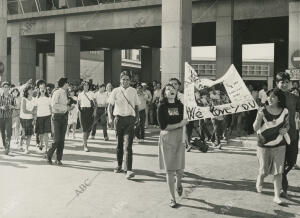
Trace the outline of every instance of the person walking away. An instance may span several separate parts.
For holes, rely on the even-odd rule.
[[[106,141],[110,140],[109,139],[107,131],[107,113],[108,99],[107,94],[105,91],[105,85],[103,84],[99,86],[99,90],[95,93],[94,99],[96,104],[96,109],[94,112],[94,118],[92,132],[92,139],[94,139],[96,134],[97,125],[99,122],[101,126],[103,131],[104,140]]]
[[[160,103],[158,109],[158,122],[161,130],[158,145],[159,143],[159,161],[160,169],[165,171],[171,200],[170,201],[169,206],[173,208],[177,207],[175,196],[175,186],[174,188],[175,175],[176,173],[176,183],[178,195],[181,196],[183,192],[182,183],[182,177],[184,172],[185,164],[185,146],[183,142],[183,127],[188,123],[186,119],[183,119],[183,105],[177,98],[177,92],[174,86],[170,84],[168,84],[163,88]]]
[[[22,128],[22,134],[20,142],[21,144],[20,146],[22,147],[23,140],[25,139],[26,141],[25,154],[29,154],[29,148],[31,140],[32,134],[33,136],[33,131],[35,123],[35,119],[36,111],[35,101],[33,97],[33,86],[29,84],[24,88],[23,93],[24,91],[21,103],[20,120]]]
[[[60,166],[63,165],[61,161],[63,156],[64,145],[66,129],[67,129],[68,117],[68,110],[70,110],[67,105],[67,97],[68,83],[67,78],[66,78],[61,77],[58,81],[58,87],[59,88],[54,91],[51,99],[52,115],[51,119],[52,123],[53,135],[53,142],[51,148],[48,150],[47,157],[48,164],[52,165],[52,157],[56,149],[56,155],[57,161],[56,159],[55,163]]]
[[[258,138],[257,156],[258,158],[260,167],[256,185],[257,192],[261,193],[262,191],[264,179],[267,175],[274,175],[274,202],[281,205],[283,203],[280,197],[280,192],[282,185],[282,175],[284,168],[284,163],[286,147],[288,143],[285,134],[287,134],[289,127],[289,113],[285,105],[285,95],[280,89],[276,88],[267,92],[268,100],[268,105],[264,107],[259,109],[255,121],[253,125],[254,130],[257,132]]]
[[[137,124],[135,134],[139,141],[139,142],[143,143],[145,138],[145,128],[146,112],[147,102],[149,99],[149,98],[148,94],[143,91],[143,88],[141,84],[139,82],[137,85],[137,92],[140,104],[138,108],[139,108],[139,119],[138,126]]]
[[[119,173],[122,172],[123,154],[125,149],[125,165],[124,169],[127,173],[125,178],[130,179],[134,177],[134,173],[132,170],[132,155],[132,146],[134,135],[134,128],[135,124],[139,119],[138,106],[139,104],[137,92],[134,88],[130,87],[130,82],[131,76],[129,72],[123,71],[120,76],[120,87],[114,89],[111,94],[109,100],[109,105],[108,116],[110,125],[113,122],[112,117],[114,114],[115,118],[114,122],[117,136],[118,145],[117,143],[117,149],[116,149],[118,166],[114,170],[115,173]],[[114,111],[111,110],[114,105]]]
[[[9,93],[10,85],[11,84],[7,82],[3,82],[2,85],[2,92],[0,95],[0,127],[2,142],[5,149],[5,154],[8,155],[10,150],[10,145],[12,133],[12,117],[13,109],[15,108],[15,104],[13,96]]]
[[[74,89],[70,89],[69,94],[69,102],[70,110],[68,114],[68,124],[67,131],[66,135],[69,136],[69,132],[71,128],[72,130],[72,136],[74,140],[76,138],[75,133],[76,133],[76,129],[78,118],[78,109],[77,102],[78,98],[75,96],[75,92]]]
[[[147,94],[147,102],[145,111],[146,113],[145,128],[148,128],[149,124],[149,110],[151,106],[150,103],[151,105],[152,96],[150,90],[147,89],[147,85],[146,83],[142,83],[143,91],[145,94],[146,96]]]

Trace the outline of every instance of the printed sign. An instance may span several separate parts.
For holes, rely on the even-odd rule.
[[[184,96],[185,116],[189,121],[210,118],[218,118],[224,115],[237,113],[245,111],[254,110],[258,108],[257,104],[233,64],[230,67],[223,77],[215,81],[207,79],[201,78],[189,63],[185,63],[185,87]]]

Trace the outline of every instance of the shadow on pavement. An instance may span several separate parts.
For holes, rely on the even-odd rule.
[[[257,218],[261,217],[262,218],[268,218],[281,217],[283,218],[296,217],[295,214],[287,212],[280,210],[275,210],[273,211],[277,214],[276,215],[247,209],[242,208],[233,206],[227,206],[215,204],[206,201],[201,199],[190,198],[186,198],[187,200],[199,202],[200,203],[210,207],[200,207],[187,205],[183,204],[179,204],[179,207],[184,207],[197,209],[202,210],[204,210],[213,213],[221,215],[219,216],[225,215],[229,216],[246,218],[250,217]]]

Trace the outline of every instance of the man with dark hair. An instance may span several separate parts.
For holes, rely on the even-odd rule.
[[[10,148],[10,143],[12,132],[12,114],[14,107],[14,100],[13,96],[9,93],[10,85],[11,84],[7,82],[3,82],[2,85],[3,91],[0,96],[0,128],[3,145],[5,149],[5,154],[8,155]]]
[[[110,95],[109,102],[109,106],[108,115],[109,123],[112,124],[112,119],[113,115],[115,116],[115,120],[114,120],[118,143],[117,146],[117,157],[118,165],[113,172],[118,173],[122,172],[123,154],[125,149],[125,161],[126,159],[125,168],[127,172],[126,178],[129,179],[135,176],[132,170],[132,147],[134,135],[134,128],[135,124],[139,119],[138,105],[139,105],[138,97],[137,92],[134,88],[130,87],[130,82],[131,76],[129,72],[123,71],[120,76],[120,87],[114,89]],[[114,111],[111,110],[114,105]]]
[[[58,81],[58,89],[54,91],[52,97],[51,101],[52,111],[53,137],[53,141],[52,145],[47,154],[47,159],[49,164],[52,164],[52,156],[56,149],[56,154],[57,158],[56,163],[58,165],[62,165],[62,162],[61,162],[63,154],[65,135],[67,127],[68,119],[68,111],[69,109],[67,103],[68,103],[67,94],[68,85],[67,78],[60,78]]]
[[[287,193],[288,185],[287,175],[291,169],[292,169],[295,164],[297,160],[298,150],[298,146],[299,134],[297,130],[296,131],[295,116],[295,111],[299,112],[300,110],[300,98],[290,93],[289,91],[290,75],[285,72],[281,72],[276,75],[276,84],[278,88],[282,90],[285,94],[286,102],[286,106],[289,112],[289,128],[288,133],[290,137],[291,141],[290,145],[287,145],[286,149],[285,162],[284,170],[282,180],[282,191],[281,196],[283,197],[287,197]]]

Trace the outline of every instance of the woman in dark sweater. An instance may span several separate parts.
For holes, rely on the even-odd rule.
[[[183,105],[177,98],[177,92],[173,86],[169,84],[167,84],[162,91],[160,102],[158,109],[158,119],[159,125],[161,129],[159,141],[159,157],[160,169],[164,170],[166,171],[167,181],[171,197],[170,206],[172,208],[176,207],[174,184],[175,174],[177,178],[177,191],[180,197],[182,194],[183,190],[181,182],[184,168],[185,166],[185,146],[183,142],[183,126],[187,125],[187,120],[183,118]]]

